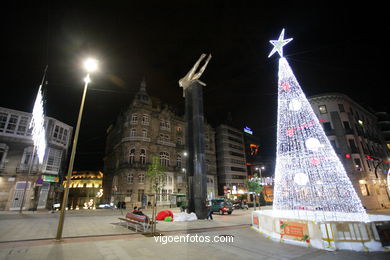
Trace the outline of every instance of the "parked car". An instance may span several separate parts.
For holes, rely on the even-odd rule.
[[[223,198],[217,198],[211,200],[212,204],[211,209],[213,212],[218,212],[222,215],[226,213],[230,215],[233,211],[233,205],[230,200]]]

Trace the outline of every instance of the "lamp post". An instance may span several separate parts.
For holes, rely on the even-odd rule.
[[[84,67],[87,72],[87,74],[84,80],[85,84],[79,112],[75,133],[72,146],[71,155],[68,168],[67,179],[62,202],[56,238],[57,241],[61,240],[62,236],[63,227],[65,214],[65,210],[67,203],[69,193],[69,189],[71,177],[73,169],[74,160],[76,152],[76,149],[81,122],[83,111],[88,85],[90,82],[90,74],[97,69],[97,61],[93,59],[87,59],[84,63]]]

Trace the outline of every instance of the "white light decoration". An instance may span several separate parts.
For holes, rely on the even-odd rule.
[[[305,142],[305,144],[308,150],[315,151],[317,151],[321,146],[322,148],[322,146],[318,139],[314,138],[308,138]]]
[[[289,104],[289,109],[292,111],[298,111],[300,110],[302,106],[300,101],[296,99],[293,99]]]
[[[278,52],[281,58],[282,56],[283,58],[283,46],[287,44],[291,41],[293,40],[293,38],[285,39],[284,38],[284,29],[283,29],[280,35],[278,40],[270,40],[270,43],[275,46],[274,47],[268,57],[270,57],[276,52]]]
[[[29,128],[32,128],[32,137],[37,155],[39,163],[40,164],[44,163],[43,162],[44,157],[46,148],[46,137],[44,125],[45,117],[44,119],[43,98],[41,88],[42,85],[40,85],[37,96],[35,101],[33,110],[32,115],[32,117]]]
[[[297,184],[303,186],[301,185],[306,185],[309,181],[308,176],[304,173],[300,172],[302,173],[299,173],[295,174],[294,178],[294,182]]]
[[[278,107],[277,130],[277,155],[276,159],[273,214],[276,217],[296,218],[314,221],[368,221],[368,217],[356,192],[342,164],[329,141],[320,123],[294,75],[287,61],[283,56],[282,47],[293,39],[284,40],[284,29],[277,41],[270,41],[275,46],[270,55],[276,52],[280,53],[278,79]]]
[[[387,184],[389,192],[390,192],[390,169],[388,170],[387,179]]]

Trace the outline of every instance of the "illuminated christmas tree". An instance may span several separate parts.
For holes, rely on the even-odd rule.
[[[284,28],[279,39],[271,42],[274,47],[269,57],[278,52],[281,57],[279,60],[278,89],[277,149],[273,211],[274,216],[289,217],[319,221],[329,220],[346,221],[368,221],[368,217],[356,192],[342,164],[330,143],[307,99],[293,73],[287,61],[283,56],[283,46],[293,39],[284,39]]]

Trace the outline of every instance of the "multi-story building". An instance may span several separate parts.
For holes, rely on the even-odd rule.
[[[309,101],[313,109],[323,126],[324,130],[336,152],[339,156],[364,206],[368,209],[377,209],[390,207],[389,195],[387,190],[386,175],[389,164],[385,162],[389,156],[389,151],[386,147],[379,129],[378,129],[376,116],[344,94],[333,93],[310,96]]]
[[[53,200],[54,192],[54,183],[59,181],[66,167],[65,163],[70,142],[72,127],[53,118],[45,117],[45,125],[47,146],[44,160],[42,165],[38,164],[38,158],[35,156],[32,160],[33,147],[33,143],[31,134],[32,130],[29,126],[32,114],[25,112],[0,107],[0,210],[17,210],[21,207],[22,198],[27,179],[28,183],[24,206],[25,209],[50,207]],[[31,171],[28,177],[28,172],[31,164]]]
[[[243,132],[237,129],[227,125],[221,125],[217,127],[216,133],[217,161],[218,183],[218,191],[220,196],[229,196],[237,194],[241,194],[246,190],[245,185],[245,181],[247,178],[246,159],[245,154],[245,148],[243,136]]]
[[[388,150],[390,151],[390,115],[386,112],[379,112],[375,113],[376,117],[377,115],[379,128],[381,132]]]
[[[165,167],[166,179],[163,187],[157,198],[157,203],[161,205],[173,204],[174,199],[176,194],[187,194],[185,157],[185,125],[184,117],[176,115],[168,106],[162,106],[158,99],[150,97],[146,90],[146,85],[144,81],[129,107],[119,115],[115,123],[107,129],[106,152],[104,163],[104,173],[103,185],[105,201],[116,203],[120,201],[125,201],[127,205],[144,205],[149,198],[145,195],[153,193],[146,173],[154,155],[159,157],[161,165]],[[215,196],[217,188],[214,129],[209,125],[205,123],[205,144],[208,198]]]

